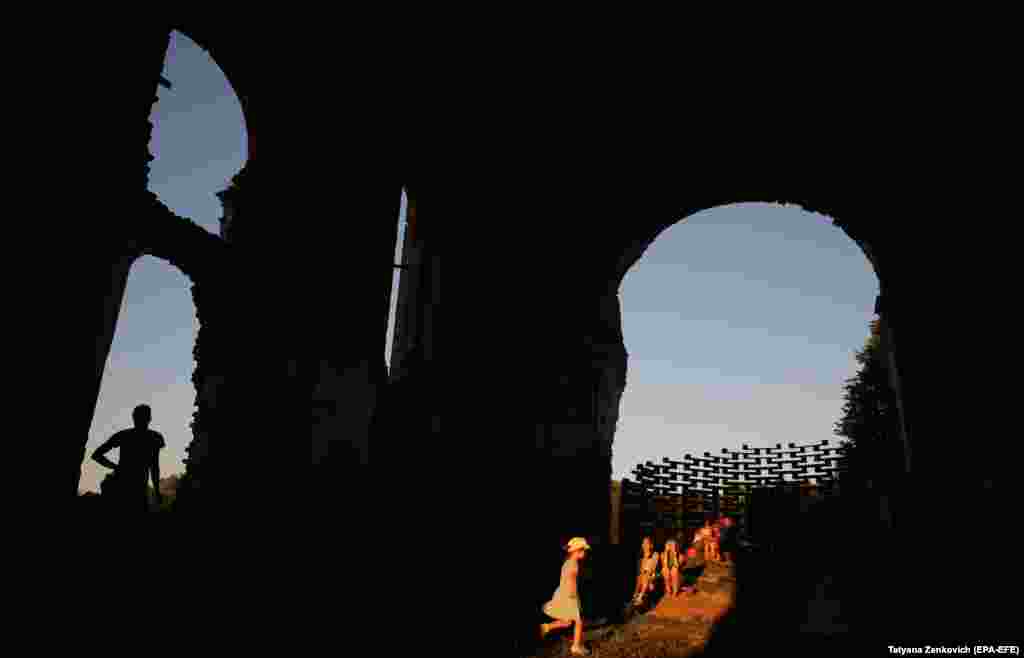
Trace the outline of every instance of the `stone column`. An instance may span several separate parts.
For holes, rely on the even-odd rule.
[[[354,363],[340,364],[324,358],[315,363],[314,384],[312,402],[312,462],[316,467],[326,462],[329,456],[340,458],[362,467],[369,467],[369,427],[377,401],[378,390],[375,384],[376,377],[373,371],[377,360],[365,359]]]
[[[836,225],[849,235],[861,248],[872,265],[879,280],[880,294],[876,299],[875,312],[879,317],[878,329],[881,347],[891,386],[895,394],[903,459],[902,467],[903,475],[898,482],[888,483],[887,490],[880,491],[879,514],[885,518],[886,523],[899,524],[901,515],[907,522],[920,515],[921,501],[930,500],[929,495],[914,502],[923,482],[918,480],[930,469],[922,460],[913,439],[913,412],[916,406],[910,398],[919,387],[907,385],[907,374],[929,367],[923,362],[915,363],[913,340],[897,342],[897,336],[911,336],[915,330],[910,328],[928,305],[920,303],[922,294],[935,284],[926,277],[919,276],[916,266],[908,269],[904,252],[919,249],[917,244],[903,243],[897,234],[885,231],[870,222],[847,224],[836,221]]]
[[[608,543],[610,526],[611,506],[610,495],[612,443],[624,381],[625,352],[620,344],[602,344],[588,337],[582,345],[566,345],[552,352],[561,356],[550,359],[547,372],[541,374],[538,393],[544,401],[542,448],[552,469],[552,490],[561,492],[560,496],[581,500],[577,534],[585,534],[598,544]]]
[[[895,393],[899,418],[900,439],[903,447],[904,460],[903,465],[904,473],[911,473],[911,448],[905,422],[905,415],[901,383],[898,369],[896,365],[895,342],[894,332],[891,323],[887,322],[883,304],[883,298],[880,294],[876,300],[875,311],[879,318],[879,331],[880,345],[884,355],[889,376],[890,385]]]
[[[611,513],[610,534],[609,543],[616,545],[620,545],[622,538],[622,486],[621,481],[613,481],[611,484]]]
[[[111,79],[101,78],[96,85],[101,95],[108,86],[119,85],[121,93],[107,97],[106,102],[115,108],[110,112],[114,117],[130,119],[123,134],[108,134],[108,143],[116,154],[119,146],[125,155],[134,152],[136,158],[144,152],[142,164],[135,158],[135,174],[118,180],[116,173],[127,173],[131,166],[125,166],[123,172],[111,171],[107,175],[115,174],[110,191],[118,199],[108,207],[115,209],[112,217],[100,214],[96,221],[106,221],[106,226],[97,227],[89,237],[90,244],[98,244],[109,249],[105,255],[91,251],[88,266],[95,274],[95,288],[81,290],[94,299],[99,312],[89,335],[95,336],[92,381],[87,400],[88,414],[81,432],[67,438],[69,463],[75,463],[75,496],[78,490],[84,452],[116,326],[131,266],[141,253],[132,226],[133,222],[144,221],[145,189],[148,184],[149,162],[153,160],[148,148],[153,126],[147,117],[152,111],[169,40],[170,29],[156,25],[110,44],[125,49],[120,57],[131,57],[132,65],[116,61],[116,55],[104,50],[97,56],[110,56],[115,67]],[[80,129],[103,132],[103,128],[91,125]],[[90,280],[91,274],[79,271],[79,278]],[[141,203],[135,205],[136,194]],[[140,77],[124,79],[134,74]],[[123,71],[115,68],[124,65]],[[94,34],[95,39],[104,38]]]
[[[225,422],[223,401],[230,368],[224,349],[230,338],[229,312],[221,285],[211,275],[204,282],[193,281],[192,293],[200,328],[193,348],[196,365],[192,377],[196,392],[196,408],[191,426],[193,438],[187,448],[186,481],[178,490],[179,509],[193,515],[213,508],[213,503],[202,488],[204,476],[210,471],[215,451],[220,454],[231,450],[226,439],[217,446],[213,445],[219,437],[232,434],[230,424]],[[221,263],[223,268],[230,271],[230,263]]]

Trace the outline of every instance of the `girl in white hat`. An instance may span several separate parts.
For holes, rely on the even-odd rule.
[[[674,597],[679,596],[680,584],[680,569],[685,561],[685,557],[681,555],[678,545],[675,539],[669,539],[666,543],[662,558],[662,571],[665,583],[666,595]]]
[[[560,583],[551,600],[543,606],[543,613],[557,621],[541,625],[540,633],[542,638],[550,631],[568,627],[575,624],[573,642],[571,649],[573,655],[590,655],[590,651],[582,645],[583,625],[577,590],[577,578],[579,570],[579,562],[590,548],[585,539],[581,537],[572,538],[565,548],[568,554],[561,570]]]

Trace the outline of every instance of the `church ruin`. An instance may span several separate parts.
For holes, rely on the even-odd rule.
[[[260,513],[283,518],[283,507],[309,503],[311,519],[341,514],[370,528],[393,512],[385,500],[392,487],[417,486],[430,476],[425,466],[479,469],[468,476],[511,494],[500,503],[508,544],[526,564],[566,532],[565,518],[533,513],[564,500],[600,501],[574,507],[571,531],[599,547],[609,542],[611,458],[619,406],[627,376],[618,291],[624,276],[662,231],[688,215],[723,204],[758,201],[794,204],[828,216],[864,250],[880,281],[880,329],[900,403],[903,478],[877,484],[877,494],[906,543],[939,518],[920,501],[948,500],[942,514],[962,513],[944,486],[955,479],[961,490],[985,496],[996,480],[979,456],[966,456],[935,434],[934,401],[941,398],[934,354],[925,348],[947,273],[921,267],[922,231],[955,254],[955,239],[934,228],[903,230],[920,212],[897,163],[880,155],[868,137],[842,127],[827,139],[801,130],[801,111],[753,117],[742,128],[704,116],[669,169],[655,127],[669,125],[664,117],[640,117],[627,105],[592,109],[565,91],[543,88],[544,102],[582,108],[577,124],[525,119],[538,133],[530,136],[511,121],[494,132],[492,153],[521,156],[530,165],[494,175],[487,207],[474,204],[472,225],[416,211],[422,176],[400,112],[415,102],[365,71],[338,73],[333,41],[282,35],[270,50],[262,38],[231,23],[199,20],[110,33],[101,55],[108,67],[91,85],[106,107],[91,139],[119,165],[99,172],[84,171],[79,205],[102,204],[110,218],[72,227],[70,236],[98,246],[79,252],[68,295],[84,304],[66,351],[86,366],[72,369],[70,389],[81,403],[67,419],[60,476],[78,472],[129,269],[143,253],[166,259],[190,276],[200,325],[196,348],[197,407],[188,468],[197,485],[188,498],[196,514],[232,509],[231,493],[247,474],[273,471],[286,480],[279,509],[272,500]],[[172,214],[147,188],[151,112],[171,29],[185,33],[214,57],[240,98],[250,142],[248,163],[220,197],[225,207],[220,236]],[[456,276],[449,288],[443,356],[439,356],[441,222],[451,234],[444,247]],[[442,515],[457,512],[468,528],[486,529],[459,492],[461,484],[431,499]],[[382,358],[395,265],[402,270],[391,370]],[[530,611],[548,576],[508,583],[508,599]],[[401,190],[409,201],[403,263],[394,263]],[[468,248],[454,246],[458,232],[491,236]],[[485,295],[468,293],[473,273],[485,284]],[[859,169],[854,156],[873,157],[874,170]],[[367,502],[359,493],[371,490],[385,497]],[[301,46],[312,50],[300,57],[288,49]]]

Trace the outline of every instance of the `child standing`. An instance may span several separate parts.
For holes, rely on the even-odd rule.
[[[633,604],[638,605],[642,602],[646,592],[653,591],[659,558],[659,554],[653,551],[653,543],[650,537],[644,537],[642,541],[641,550],[641,556],[636,586],[633,599]]]
[[[720,543],[720,534],[721,528],[720,521],[716,520],[711,527],[712,532],[710,540],[711,552],[711,561],[716,562],[721,562]]]
[[[712,526],[712,522],[710,519],[706,519],[703,527],[698,531],[704,537],[703,548],[703,556],[706,561],[710,561],[713,559],[712,554],[712,547],[711,536],[713,531]]]
[[[579,571],[579,562],[590,548],[584,538],[577,537],[570,540],[566,547],[567,557],[561,569],[560,583],[551,600],[543,606],[543,613],[557,621],[541,624],[541,637],[546,636],[548,632],[575,624],[573,642],[571,649],[571,654],[586,656],[591,652],[582,645],[583,624],[577,589],[577,579]]]
[[[684,561],[680,554],[676,540],[670,538],[666,543],[665,549],[663,554],[662,571],[665,582],[666,595],[671,596],[678,596],[680,584],[680,570]]]

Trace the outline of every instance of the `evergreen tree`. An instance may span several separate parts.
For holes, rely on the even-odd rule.
[[[843,478],[846,482],[859,485],[868,480],[883,482],[895,477],[901,470],[903,458],[896,396],[890,385],[888,367],[881,349],[877,323],[872,323],[872,336],[855,356],[861,370],[852,378],[846,381],[843,414],[835,426],[834,433],[848,440],[842,445],[848,468]]]

